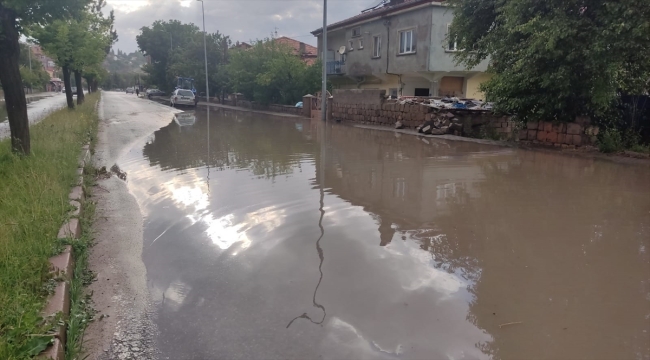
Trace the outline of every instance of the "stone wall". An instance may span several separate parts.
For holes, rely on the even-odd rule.
[[[360,96],[354,93],[360,91],[364,92],[368,90],[340,90],[335,92],[332,111],[332,116],[335,120],[374,125],[393,126],[399,121],[407,129],[414,129],[428,121],[448,125],[452,123],[462,124],[462,130],[456,130],[453,134],[465,136],[478,136],[482,127],[487,127],[501,139],[508,140],[518,140],[515,123],[509,116],[498,116],[489,111],[479,110],[453,109],[440,109],[420,104],[401,104],[395,100],[384,100],[377,102],[376,98],[384,91],[374,90],[369,90],[372,95]],[[367,102],[355,102],[354,99],[371,99]]]
[[[583,117],[579,117],[574,123],[558,124],[550,122],[528,122],[525,127],[519,134],[519,140],[531,143],[565,148],[569,147],[592,146],[596,144],[599,128],[590,124],[589,118]]]
[[[449,133],[462,136],[526,142],[548,146],[565,147],[576,147],[590,145],[595,145],[599,129],[595,126],[591,126],[589,118],[583,117],[577,118],[575,123],[561,124],[555,124],[551,122],[531,122],[523,124],[515,120],[514,116],[508,116],[498,115],[488,110],[456,109],[441,109],[417,103],[401,103],[395,100],[384,100],[384,90],[335,90],[332,108],[332,118],[338,121],[353,122],[363,124],[388,126],[393,127],[399,121],[404,128],[414,130],[429,121],[446,126],[456,123],[463,126],[452,126]]]

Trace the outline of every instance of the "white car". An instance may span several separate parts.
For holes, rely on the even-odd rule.
[[[178,105],[196,106],[195,97],[191,90],[177,89],[172,94],[170,100],[170,106],[174,107]]]

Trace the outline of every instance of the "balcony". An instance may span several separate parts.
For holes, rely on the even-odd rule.
[[[330,75],[341,75],[345,74],[345,64],[340,61],[328,61],[327,64],[327,74]]]

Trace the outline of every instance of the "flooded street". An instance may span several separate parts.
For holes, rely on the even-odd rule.
[[[472,143],[418,137],[307,120],[220,109],[200,110],[176,114],[167,126],[142,139],[117,161],[144,216],[143,256],[159,334],[157,341],[161,359],[309,359],[552,359],[650,359],[650,168]]]
[[[39,122],[52,112],[62,108],[66,105],[66,101],[65,94],[59,93],[43,93],[43,96],[31,96],[26,99],[28,115],[30,125],[33,125]],[[3,100],[0,104],[0,140],[10,136],[9,124],[7,120],[6,104]]]

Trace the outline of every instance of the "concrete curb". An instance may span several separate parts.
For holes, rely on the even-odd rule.
[[[57,360],[65,360],[65,350],[67,326],[67,322],[70,312],[70,283],[73,277],[74,263],[72,246],[66,245],[62,253],[49,259],[50,267],[50,272],[58,282],[54,292],[49,298],[42,313],[43,317],[55,316],[60,313],[65,321],[59,326],[55,330],[53,343],[36,358],[42,360],[48,359]],[[81,235],[81,226],[80,219],[84,195],[83,182],[83,174],[85,165],[90,162],[90,154],[89,145],[84,145],[79,160],[77,172],[79,179],[69,194],[70,205],[74,208],[69,213],[70,219],[65,222],[60,229],[57,236],[58,239],[79,239]]]

